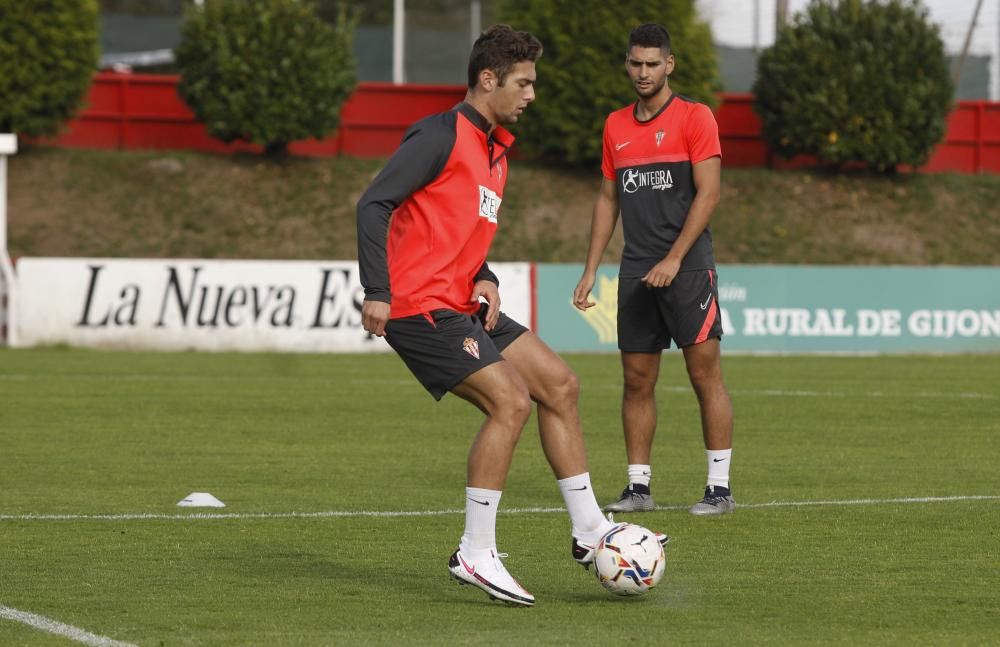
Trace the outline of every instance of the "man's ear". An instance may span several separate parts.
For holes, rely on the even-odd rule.
[[[490,92],[497,88],[498,82],[497,76],[494,71],[489,69],[485,69],[480,72],[479,77],[479,87],[485,91]]]

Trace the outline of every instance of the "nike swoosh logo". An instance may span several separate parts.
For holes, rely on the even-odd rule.
[[[713,462],[721,462],[727,460],[724,458],[720,458],[716,459],[713,459]]]
[[[588,489],[588,487],[586,486],[584,486],[580,488],[570,488],[570,491],[584,491]]]
[[[469,498],[467,499],[481,505],[487,506],[491,505],[489,501],[480,501],[470,497],[466,497]]]
[[[459,558],[463,566],[470,575],[475,575],[475,566],[470,567],[465,561],[460,554]]]
[[[616,151],[620,150],[631,143],[632,142],[629,141],[616,145]]]
[[[712,294],[710,294],[704,303],[698,304],[700,305],[700,309],[705,310],[708,306],[712,299]]]

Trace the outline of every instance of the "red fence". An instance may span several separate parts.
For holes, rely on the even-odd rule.
[[[91,88],[87,106],[69,125],[63,135],[45,142],[68,147],[147,149],[190,149],[217,152],[260,149],[245,143],[226,144],[209,136],[206,130],[176,94],[177,76],[133,75],[100,72]],[[290,147],[293,153],[304,155],[351,155],[361,157],[386,156],[395,149],[408,126],[425,115],[448,109],[463,98],[465,89],[459,86],[407,85],[368,82],[360,84],[344,105],[339,130],[325,139],[297,142]],[[961,101],[949,117],[946,139],[936,148],[924,170],[930,172],[953,171],[967,173],[1000,172],[1000,102]],[[760,135],[761,123],[752,109],[752,95],[724,94],[717,113],[724,156],[728,167],[801,166],[806,160],[787,162],[773,157]]]

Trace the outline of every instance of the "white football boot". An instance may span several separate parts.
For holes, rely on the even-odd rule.
[[[459,584],[471,584],[483,590],[493,599],[521,606],[533,606],[535,597],[510,575],[500,560],[507,554],[497,553],[495,549],[484,551],[473,560],[459,549],[452,554],[448,566],[450,574]]]

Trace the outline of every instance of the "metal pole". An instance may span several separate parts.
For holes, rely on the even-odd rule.
[[[7,156],[17,153],[17,137],[13,134],[0,134],[0,280],[4,285],[4,292],[6,296],[6,306],[7,346],[16,346],[17,339],[16,314],[17,301],[15,276],[7,248]]]
[[[788,4],[788,0],[777,0],[776,4],[775,23],[775,41],[777,41],[778,36],[782,29],[787,24]]]
[[[756,54],[760,49],[760,0],[753,0],[753,50]]]
[[[470,0],[470,47],[473,45],[481,33],[482,29],[481,0]]]
[[[405,83],[404,51],[405,47],[405,0],[394,0],[393,27],[393,83],[400,84]]]
[[[994,37],[992,63],[992,80],[990,92],[990,99],[993,101],[1000,101],[1000,0],[996,0],[996,31]]]
[[[979,13],[984,0],[978,0],[972,17],[960,55],[953,68],[952,76],[954,85],[957,90],[966,57],[971,44],[971,39],[977,23]]]

